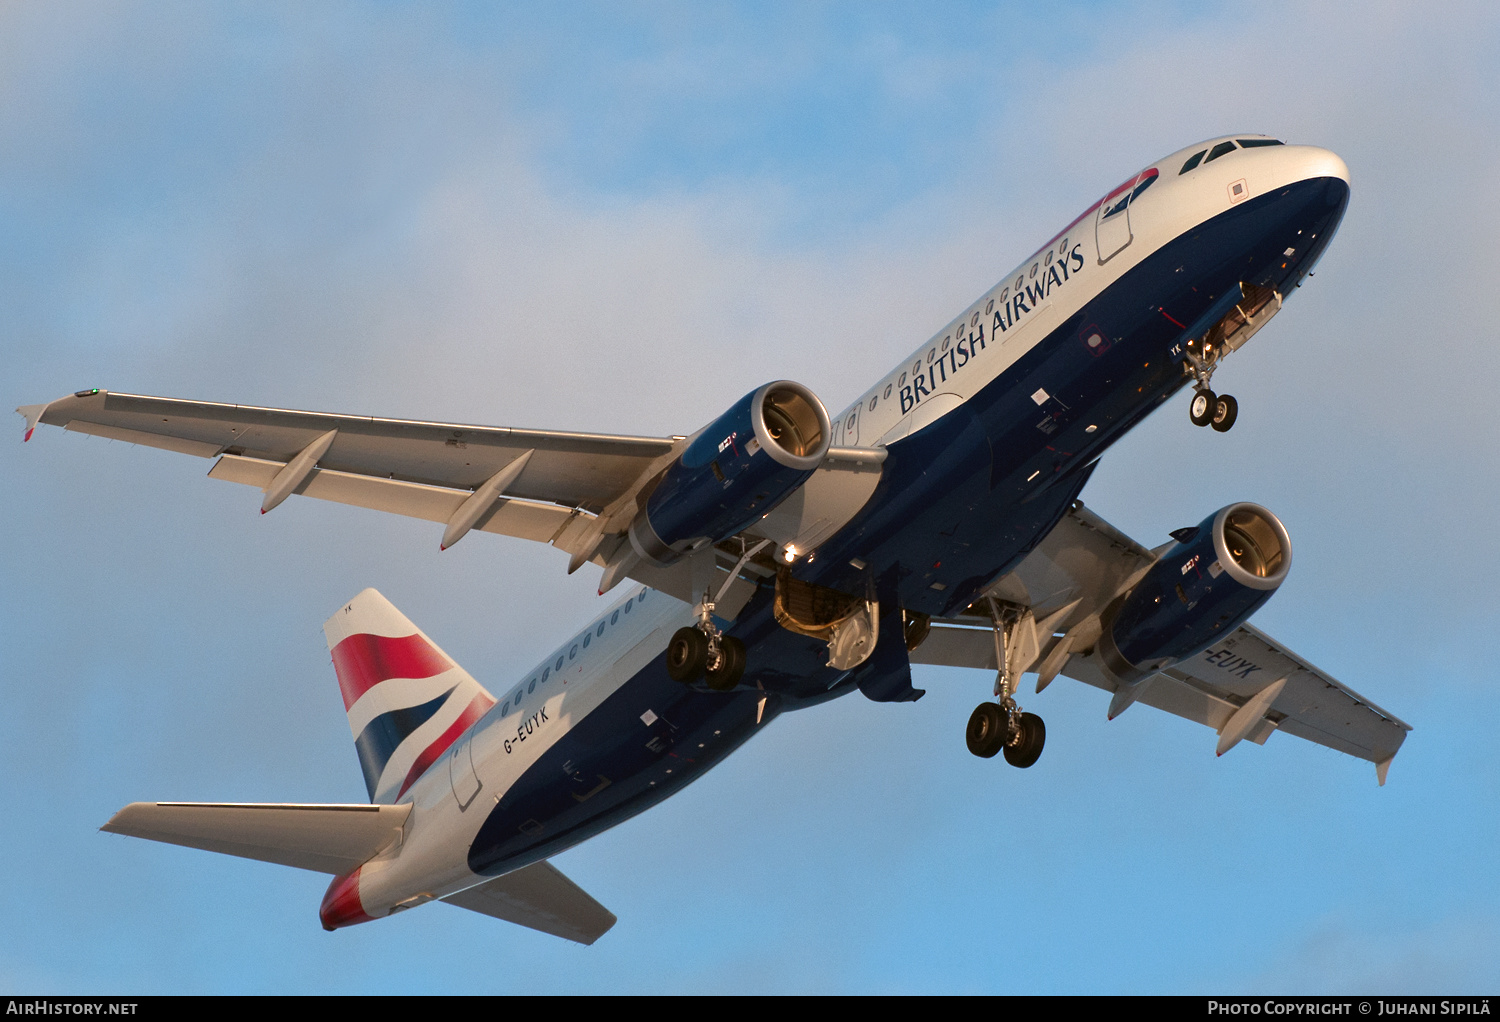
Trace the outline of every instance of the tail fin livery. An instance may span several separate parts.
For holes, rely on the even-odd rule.
[[[325,623],[324,628],[370,798],[373,803],[395,803],[496,700],[375,589],[365,589]]]

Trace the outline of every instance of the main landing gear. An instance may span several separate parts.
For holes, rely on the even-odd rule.
[[[667,671],[672,679],[685,684],[690,684],[702,678],[711,690],[728,691],[736,687],[744,673],[746,665],[746,647],[740,639],[726,635],[713,624],[712,613],[715,605],[706,594],[698,608],[699,620],[696,624],[681,628],[673,635],[667,650]]]
[[[1230,395],[1216,395],[1210,388],[1210,382],[1214,371],[1222,355],[1221,351],[1213,345],[1205,342],[1200,352],[1195,350],[1197,342],[1189,340],[1183,369],[1195,377],[1195,390],[1190,406],[1190,419],[1195,426],[1211,426],[1215,431],[1226,432],[1232,427],[1237,417],[1237,401]]]
[[[1015,767],[1026,768],[1038,761],[1045,742],[1045,725],[1039,716],[1021,710],[1014,696],[1024,665],[1016,663],[1016,646],[1013,633],[1019,621],[1019,614],[1006,612],[996,600],[990,599],[997,662],[999,666],[995,688],[996,701],[980,704],[971,715],[966,731],[966,743],[970,753],[983,758],[990,758],[1003,751],[1005,760]]]

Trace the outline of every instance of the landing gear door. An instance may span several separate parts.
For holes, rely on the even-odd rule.
[[[1129,205],[1136,179],[1130,179],[1101,202],[1096,219],[1096,238],[1099,264],[1103,264],[1130,244],[1132,235],[1129,219]]]

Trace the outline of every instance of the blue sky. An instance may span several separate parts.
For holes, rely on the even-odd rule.
[[[1500,976],[1500,706],[1491,668],[1500,544],[1493,404],[1500,373],[1493,317],[1500,169],[1500,19],[1488,5],[1147,5],[827,4],[265,5],[0,5],[0,387],[11,408],[87,387],[338,411],[630,433],[689,433],[759,382],[791,376],[840,407],[1100,194],[1145,163],[1198,139],[1240,129],[1329,146],[1352,167],[1351,211],[1316,276],[1215,379],[1242,407],[1232,434],[1193,429],[1174,402],[1109,453],[1083,498],[1148,546],[1232,500],[1258,500],[1283,517],[1297,550],[1292,576],[1255,623],[1416,727],[1381,790],[1369,765],[1281,736],[1215,760],[1211,732],[1141,707],[1107,723],[1103,694],[1063,680],[1026,703],[1048,719],[1047,755],[1026,773],[967,755],[961,728],[992,680],[978,673],[927,668],[920,704],[880,706],[855,697],[786,717],[678,798],[560,857],[559,866],[622,918],[588,950],[441,905],[329,936],[315,916],[325,877],[97,833],[112,811],[135,799],[345,801],[364,794],[319,626],[349,595],[374,584],[490,688],[500,690],[591,614],[595,580],[553,551],[486,535],[438,556],[435,526],[298,500],[262,519],[254,492],[205,479],[206,462],[50,430],[0,446],[6,526],[0,545],[0,786],[8,816],[0,842],[0,988],[31,992],[1490,992]]]

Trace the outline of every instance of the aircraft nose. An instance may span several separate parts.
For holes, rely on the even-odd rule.
[[[1286,147],[1287,151],[1286,155],[1295,161],[1294,173],[1295,179],[1302,180],[1322,178],[1336,178],[1348,185],[1350,181],[1349,169],[1343,159],[1330,150],[1315,146],[1300,145]]]

